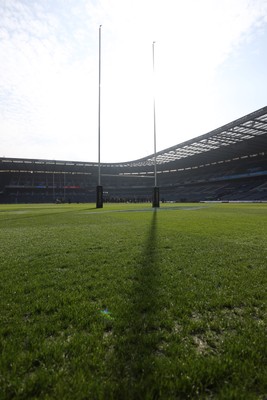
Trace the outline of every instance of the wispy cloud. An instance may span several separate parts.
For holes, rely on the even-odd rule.
[[[0,48],[0,75],[1,117],[0,124],[1,132],[6,143],[11,142],[10,150],[17,154],[29,154],[35,151],[45,158],[47,150],[54,157],[64,155],[64,150],[70,141],[71,137],[79,137],[79,119],[82,108],[83,100],[90,108],[90,104],[83,91],[83,86],[88,83],[84,69],[88,62],[85,54],[81,58],[76,54],[78,46],[71,36],[72,31],[68,29],[68,19],[63,20],[60,13],[61,9],[56,10],[41,8],[38,2],[33,2],[30,6],[25,2],[15,1],[2,8],[3,17],[2,22]],[[90,75],[90,66],[86,74]],[[16,151],[13,147],[16,142]]]
[[[158,143],[159,148],[170,146],[188,137],[203,133],[204,129],[215,128],[220,121],[214,98],[218,68],[247,44],[255,41],[260,35],[264,35],[267,22],[267,4],[265,0],[223,0],[219,2],[208,0],[165,0],[98,0],[57,0],[37,1],[14,0],[0,2],[0,132],[3,155],[13,156],[95,160],[97,152],[98,28],[102,23],[102,110],[103,160],[118,160],[122,151],[126,160],[143,156],[152,151],[152,42],[156,40],[156,64]],[[216,119],[211,115],[207,116],[213,108]]]

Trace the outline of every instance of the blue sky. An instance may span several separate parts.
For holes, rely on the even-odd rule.
[[[155,80],[157,131],[157,150],[161,150],[207,132],[257,109],[267,105],[267,0],[47,0],[0,0],[0,122],[1,156],[68,160],[97,161],[98,109],[98,41],[99,25],[102,24],[101,149],[101,161],[106,162],[129,161],[153,153],[153,91],[152,44],[155,40]]]

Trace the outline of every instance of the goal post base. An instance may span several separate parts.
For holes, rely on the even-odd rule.
[[[152,206],[153,208],[157,208],[160,207],[159,191],[159,187],[154,187],[153,192],[153,197]]]
[[[96,208],[103,208],[103,186],[99,186],[99,184],[96,188]]]

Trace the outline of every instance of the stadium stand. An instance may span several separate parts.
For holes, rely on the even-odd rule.
[[[158,184],[162,201],[267,201],[267,106],[210,132],[159,152],[156,155]],[[69,202],[94,202],[98,176],[98,164],[87,162],[8,158],[2,157],[0,161],[0,203],[37,203],[62,201]],[[140,159],[128,162],[101,164],[101,183],[104,189],[104,200],[115,202],[123,201],[140,202],[147,202],[151,201],[154,179],[154,154]]]

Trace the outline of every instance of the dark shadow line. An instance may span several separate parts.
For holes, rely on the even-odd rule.
[[[159,338],[159,311],[158,290],[160,273],[157,263],[157,209],[154,209],[151,222],[150,227],[144,249],[139,259],[136,263],[134,276],[131,277],[133,284],[121,320],[123,325],[115,327],[116,341],[112,368],[113,370],[113,376],[117,381],[117,391],[114,398],[119,399],[145,399],[144,387],[150,399],[155,397],[151,392],[155,387],[154,360]]]

